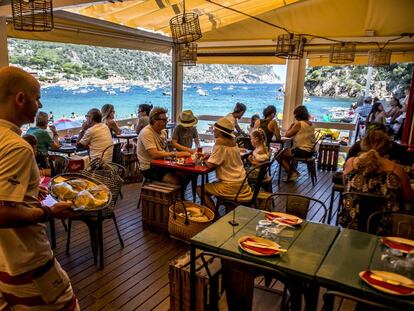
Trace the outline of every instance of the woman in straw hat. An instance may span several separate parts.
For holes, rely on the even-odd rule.
[[[193,114],[192,110],[186,110],[181,112],[178,118],[178,124],[175,128],[172,137],[172,146],[178,150],[182,151],[186,151],[191,153],[195,153],[195,149],[192,149],[193,141],[194,140],[195,145],[197,148],[200,147],[200,143],[197,130],[195,126],[198,122],[198,120]]]
[[[218,212],[211,196],[216,196],[227,199],[234,199],[245,178],[246,174],[241,158],[239,149],[236,144],[233,125],[227,118],[220,118],[214,125],[214,131],[215,143],[212,152],[207,161],[207,166],[216,169],[216,174],[218,181],[213,183],[209,183],[205,185],[204,199],[205,205],[214,211],[217,219],[219,217]],[[252,192],[247,183],[240,192],[238,198],[238,200],[242,201],[251,199]],[[197,192],[201,197],[201,188],[197,187]]]

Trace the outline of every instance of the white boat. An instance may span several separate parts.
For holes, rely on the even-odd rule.
[[[354,119],[354,115],[353,111],[348,109],[349,108],[344,108],[336,107],[338,108],[333,108],[329,110],[332,113],[330,117],[329,121],[334,122],[341,122],[350,123]]]
[[[128,86],[122,86],[119,88],[120,92],[124,92],[124,93],[129,91],[130,89],[130,87]]]
[[[214,90],[219,90],[223,89],[219,86],[217,86],[212,89]]]
[[[115,95],[116,93],[117,92],[113,90],[109,90],[107,93],[110,95]]]
[[[201,89],[197,89],[197,93],[201,96],[208,96],[208,92],[205,90]]]
[[[167,91],[164,91],[162,94],[165,96],[171,96],[171,92]]]
[[[234,89],[234,85],[233,87],[232,85],[227,88],[229,90],[233,90]]]

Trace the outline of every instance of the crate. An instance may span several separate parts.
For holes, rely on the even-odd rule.
[[[319,147],[318,169],[320,169],[330,171],[336,171],[337,169],[340,144],[336,142],[328,142],[322,141]]]
[[[175,202],[181,195],[180,186],[168,184],[160,182],[152,182],[143,185],[141,192],[141,207],[143,228],[163,232],[168,233],[169,211],[169,206]]]
[[[221,263],[220,259],[209,256],[203,256],[205,261],[202,260],[201,251],[196,257],[196,303],[195,303],[197,311],[204,311],[217,310],[219,298],[222,291],[221,270]],[[190,254],[188,251],[186,254],[174,260],[169,263],[170,297],[170,311],[185,311],[190,310]]]

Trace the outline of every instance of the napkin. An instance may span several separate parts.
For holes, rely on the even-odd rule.
[[[371,284],[376,285],[381,287],[395,292],[404,295],[412,294],[414,290],[412,288],[406,287],[402,285],[395,285],[388,283],[384,281],[381,281],[371,278],[372,272],[370,271],[365,271],[362,276],[365,280],[366,280]]]
[[[282,223],[290,225],[296,225],[298,223],[298,219],[291,219],[280,216],[278,216],[270,214],[266,214],[266,218],[269,220],[276,220],[280,223]]]
[[[394,249],[403,251],[407,252],[411,252],[414,251],[414,246],[403,243],[398,242],[390,240],[386,238],[383,238],[383,244],[384,244],[389,247]]]
[[[269,249],[264,247],[254,247],[256,246],[247,245],[244,243],[245,241],[252,242],[256,242],[255,240],[251,239],[247,239],[241,243],[243,246],[243,247],[254,251],[265,255],[271,255],[277,253],[278,253],[278,251],[273,249]]]

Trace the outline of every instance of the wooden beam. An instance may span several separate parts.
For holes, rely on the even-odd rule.
[[[6,18],[0,16],[0,68],[4,67],[9,65],[8,54],[7,35],[7,29]]]
[[[96,0],[53,0],[53,9],[56,10],[64,8],[68,8],[70,7],[82,5],[93,4],[105,3],[108,1]],[[0,16],[10,16],[12,15],[11,2],[10,0],[4,0],[1,2],[0,0]]]
[[[172,54],[172,94],[171,98],[172,110],[171,114],[172,122],[176,122],[180,113],[182,112],[183,106],[182,102],[183,92],[183,66],[178,63],[178,48],[174,47]]]

